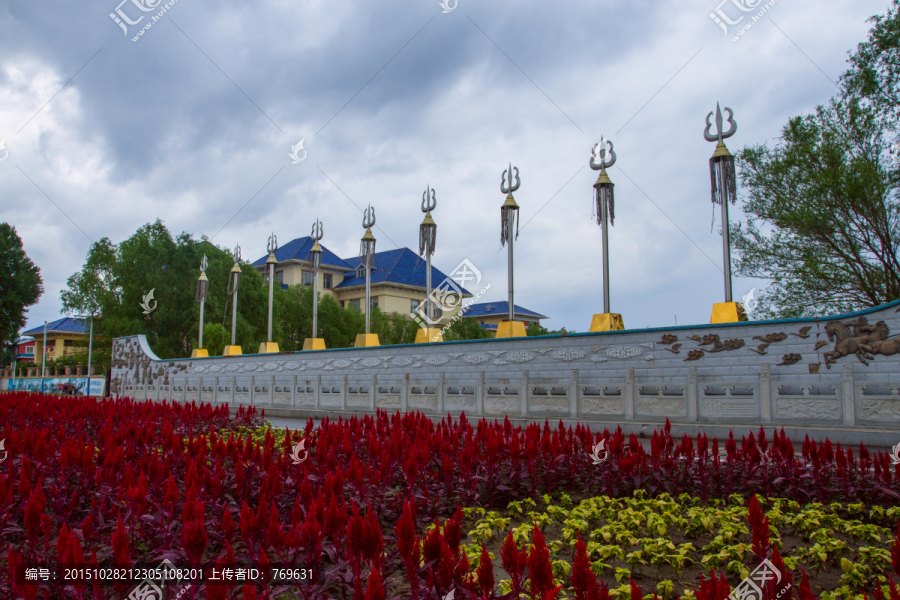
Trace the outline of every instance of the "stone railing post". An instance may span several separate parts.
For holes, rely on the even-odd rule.
[[[371,377],[369,396],[370,411],[375,412],[376,410],[377,374],[373,373]]]
[[[342,379],[341,390],[341,410],[347,410],[349,387],[348,378],[348,374],[344,374]]]
[[[527,417],[528,413],[529,391],[530,386],[529,377],[529,371],[523,369],[519,392],[520,412],[521,417]]]
[[[771,363],[762,363],[759,377],[760,389],[760,400],[761,404],[760,408],[761,418],[762,422],[771,422],[773,419],[773,409],[771,379]]]
[[[270,376],[269,393],[269,406],[274,406],[274,398],[275,378],[274,374]]]
[[[843,423],[846,425],[855,425],[855,387],[853,363],[843,363],[842,379]]]
[[[476,385],[476,414],[483,417],[485,413],[485,372],[481,370],[478,374],[478,381]]]
[[[314,397],[315,409],[320,409],[320,404],[322,388],[322,376],[320,375],[316,375],[315,382],[315,390]]]
[[[250,382],[249,392],[250,394],[249,399],[249,403],[251,406],[254,405],[255,382],[255,375],[251,375]]]
[[[688,369],[688,380],[686,400],[687,400],[687,415],[688,421],[699,421],[699,394],[698,371],[696,366],[690,366]]]
[[[579,395],[579,373],[578,369],[573,369],[569,389],[569,418],[576,421],[578,417],[580,400]]]
[[[410,379],[410,373],[406,372],[404,375],[401,393],[401,412],[405,413],[408,412],[409,401]]]
[[[215,379],[213,397],[213,402],[214,404],[218,404],[218,396],[220,384],[220,377],[216,375]]]
[[[436,389],[437,409],[438,407],[437,413],[443,415],[444,413],[444,408],[445,404],[444,399],[445,385],[445,374],[442,370],[438,375],[438,381]]]
[[[236,384],[236,376],[232,376],[231,379],[230,401],[229,402],[230,406],[235,404]]]
[[[296,407],[296,396],[298,381],[297,375],[293,375],[292,380],[291,394],[291,398],[290,402],[292,407]]]
[[[626,367],[626,373],[624,394],[625,396],[625,417],[626,421],[634,420],[635,412],[635,371],[634,367]]]

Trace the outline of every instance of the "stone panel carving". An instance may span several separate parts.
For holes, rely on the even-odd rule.
[[[528,362],[535,359],[535,355],[529,352],[523,352],[517,351],[517,352],[509,352],[505,358],[510,362],[517,363],[521,363]]]
[[[900,421],[900,398],[875,398],[863,396],[859,404],[860,410],[859,415],[862,420],[881,421]]]
[[[330,366],[340,369],[350,367],[352,363],[351,361],[344,359],[337,359],[332,361]]]
[[[704,417],[719,418],[754,418],[758,416],[759,412],[756,401],[754,397],[739,398],[725,397],[703,398],[701,402],[701,412]]]
[[[581,405],[581,413],[588,415],[624,414],[624,401],[621,397],[607,398],[598,398],[582,398]]]
[[[433,355],[427,357],[424,362],[428,364],[433,366],[437,366],[442,365],[450,361],[446,356],[440,355]]]
[[[392,366],[402,367],[411,365],[414,361],[408,357],[398,357],[400,356],[394,358],[391,362]]]
[[[579,350],[573,349],[562,349],[556,351],[551,354],[551,357],[558,360],[567,361],[571,361],[580,359],[586,356],[585,352]]]
[[[506,413],[517,412],[519,409],[519,403],[518,398],[506,397],[488,397],[485,401],[485,412],[494,413]]]
[[[309,361],[305,364],[311,369],[320,369],[324,367],[326,362],[318,360],[312,360],[314,361]]]
[[[800,398],[778,397],[776,401],[776,418],[785,419],[824,419],[835,420],[841,418],[841,408],[837,398],[816,398],[808,397]]]
[[[437,400],[435,395],[411,395],[409,399],[409,408],[430,411],[435,411],[437,407]]]
[[[314,395],[308,394],[298,394],[295,401],[297,406],[314,406],[315,402],[315,398]]]
[[[466,362],[473,365],[481,364],[489,361],[490,357],[485,354],[468,354],[462,359]]]
[[[686,407],[684,398],[668,397],[638,397],[635,402],[635,410],[637,414],[662,417],[677,416],[686,416]]]
[[[377,406],[384,408],[395,408],[400,406],[400,395],[391,395],[389,396],[379,396],[377,399]]]
[[[530,401],[530,410],[537,412],[568,413],[569,409],[568,399],[565,397],[540,396],[542,397],[532,397]]]
[[[363,359],[360,363],[363,367],[368,367],[368,368],[380,366],[382,359],[376,358],[370,358],[372,357]]]
[[[643,354],[643,350],[639,348],[634,347],[620,346],[622,347],[613,348],[606,350],[606,355],[613,358],[624,359],[632,358]]]

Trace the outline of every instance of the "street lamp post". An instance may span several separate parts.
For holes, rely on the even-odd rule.
[[[313,298],[312,337],[304,340],[303,350],[322,350],[326,349],[324,339],[318,337],[317,317],[318,311],[318,275],[321,264],[321,257],[323,252],[319,243],[323,236],[323,229],[321,221],[318,220],[313,224],[310,237],[314,243],[310,251],[309,259],[312,264],[313,294]]]
[[[716,134],[712,134],[712,110],[707,116],[704,137],[707,141],[718,143],[709,163],[710,171],[712,203],[721,205],[723,248],[723,266],[725,297],[725,302],[714,304],[710,323],[740,322],[748,320],[743,305],[732,301],[732,284],[730,250],[730,239],[728,209],[728,203],[735,204],[737,199],[735,162],[734,158],[725,145],[724,140],[734,135],[738,127],[730,108],[725,107],[728,117],[729,130],[725,131],[723,115],[720,107],[717,103],[716,116]]]
[[[602,229],[603,313],[593,315],[590,331],[624,330],[623,320],[620,314],[610,312],[609,251],[608,227],[614,224],[614,185],[608,176],[606,169],[613,166],[616,161],[616,154],[612,143],[601,136],[601,141],[593,147],[590,165],[592,169],[600,171],[597,181],[594,185],[595,191],[595,206],[598,224]]]
[[[357,335],[355,347],[368,347],[380,345],[378,335],[370,333],[371,297],[371,272],[374,260],[376,241],[371,229],[376,224],[376,218],[374,209],[370,204],[364,212],[362,224],[366,231],[361,241],[360,253],[361,257],[361,263],[365,270],[365,333]]]
[[[225,347],[223,356],[233,356],[242,355],[242,348],[236,344],[237,306],[238,294],[238,290],[242,276],[242,272],[239,263],[241,259],[240,247],[237,245],[234,252],[234,264],[230,274],[228,293],[231,293],[233,298],[232,317],[231,345]]]
[[[514,289],[514,263],[513,242],[518,236],[518,215],[519,207],[515,201],[512,192],[518,190],[521,183],[519,175],[519,170],[510,163],[509,168],[502,173],[501,192],[507,194],[507,198],[501,208],[501,245],[508,245],[508,319],[499,323],[496,338],[525,337],[527,336],[523,322],[515,320]]]
[[[203,348],[204,309],[207,295],[209,282],[205,272],[208,267],[208,262],[205,254],[201,260],[200,269],[201,273],[198,279],[197,285],[196,300],[200,303],[199,314],[199,324],[198,347],[193,350],[191,357],[194,358],[208,357],[208,351]]]
[[[440,328],[434,327],[441,319],[435,319],[434,312],[434,301],[432,291],[432,277],[431,258],[436,248],[436,232],[437,226],[430,213],[436,208],[436,193],[429,185],[423,195],[421,209],[425,216],[420,228],[419,242],[420,240],[419,255],[424,254],[426,259],[426,285],[425,314],[423,319],[420,315],[415,315],[420,321],[424,320],[424,325],[416,333],[415,343],[442,342],[442,334]]]
[[[273,232],[268,241],[267,250],[269,254],[266,264],[268,269],[269,286],[268,309],[267,334],[267,342],[260,344],[259,353],[279,353],[278,343],[273,342],[273,312],[275,271],[277,260],[274,254],[278,247],[277,242],[277,238]]]

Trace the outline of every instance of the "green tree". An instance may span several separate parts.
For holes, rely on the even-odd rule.
[[[210,356],[221,356],[224,350],[224,347],[230,343],[230,333],[219,323],[205,323],[204,328],[204,346]]]
[[[527,336],[561,335],[567,335],[575,331],[569,331],[564,327],[560,330],[550,331],[538,322],[536,322],[526,328],[526,332]]]
[[[465,317],[455,321],[443,330],[442,335],[444,341],[454,341],[469,340],[488,339],[493,337],[492,333],[481,326],[477,319],[470,317]]]
[[[878,305],[900,298],[900,203],[898,199],[899,166],[890,158],[890,147],[895,135],[900,93],[898,83],[900,8],[896,0],[888,14],[874,19],[875,25],[867,40],[850,56],[851,69],[844,75],[840,92],[826,105],[818,107],[814,114],[791,118],[772,148],[766,144],[744,148],[737,155],[747,220],[730,227],[737,256],[736,271],[739,275],[766,279],[770,282],[760,299],[759,313],[764,317],[785,318],[840,313]]]
[[[162,359],[189,356],[197,341],[199,314],[199,304],[194,300],[201,257],[207,254],[210,285],[205,307],[205,322],[227,324],[229,344],[231,319],[230,305],[231,295],[226,293],[233,260],[230,253],[204,240],[195,240],[185,232],[174,238],[162,222],[158,220],[140,228],[135,234],[117,245],[105,238],[92,245],[83,269],[69,278],[68,289],[62,292],[63,313],[82,313],[94,311],[102,315],[95,324],[105,339],[136,334],[145,334],[151,347]],[[243,277],[238,292],[237,344],[247,353],[255,353],[266,336],[268,291],[262,276],[254,267],[244,264],[242,268]],[[141,307],[151,290],[155,293],[147,306],[155,307],[149,314]]]
[[[22,242],[14,228],[6,223],[0,223],[0,348],[4,351],[16,341],[19,330],[25,326],[27,309],[38,301],[43,292],[43,284],[39,269],[25,253]]]
[[[379,341],[381,345],[413,344],[415,340],[416,333],[419,328],[418,324],[414,321],[406,316],[398,313],[382,313],[379,307],[375,307],[371,316],[370,330],[379,336]]]

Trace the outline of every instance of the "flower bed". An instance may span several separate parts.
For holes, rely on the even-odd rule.
[[[618,585],[628,585],[629,597],[658,591],[671,598],[684,591],[647,585],[659,565],[659,577],[679,576],[671,561],[683,560],[684,588],[695,587],[697,600],[721,600],[763,556],[786,567],[815,567],[820,554],[789,548],[782,563],[757,526],[752,540],[740,527],[720,543],[712,544],[727,520],[742,521],[755,492],[767,500],[771,538],[816,545],[855,579],[839,579],[851,593],[878,588],[877,576],[900,570],[900,540],[891,543],[885,531],[896,527],[900,472],[887,455],[807,440],[799,458],[784,434],[760,432],[721,444],[704,436],[674,441],[667,426],[654,434],[647,453],[635,436],[537,424],[515,429],[508,421],[471,425],[464,416],[437,424],[417,413],[327,420],[315,431],[310,420],[303,432],[259,430],[262,420],[252,407],[231,417],[226,407],[67,398],[13,392],[0,396],[0,416],[9,457],[0,467],[0,508],[6,524],[0,534],[5,549],[2,587],[14,586],[10,574],[18,563],[156,564],[165,558],[178,565],[228,566],[272,562],[312,569],[311,577],[297,584],[247,585],[192,585],[181,598],[441,598],[454,589],[457,598],[501,595],[500,581],[509,578],[513,596],[524,588],[523,597],[603,597],[590,566],[611,583],[622,567],[636,580],[634,587],[620,570]],[[632,538],[600,546],[629,543],[623,562],[613,550],[599,549],[594,531],[613,526],[626,510],[642,511]],[[507,512],[489,517],[527,526],[505,536],[499,559],[492,562],[477,533],[463,537],[463,530],[490,527],[493,540],[502,535],[478,510]],[[64,598],[119,598],[129,589],[72,584]],[[665,543],[677,534],[684,537],[705,521],[716,521],[716,537],[706,525],[690,552],[679,538],[674,551]],[[15,583],[17,597],[60,597],[61,589]],[[587,454],[601,438],[607,439],[608,460],[595,466]],[[565,522],[580,519],[576,502],[589,502],[586,529]],[[290,452],[304,438],[308,459],[296,466]],[[700,568],[719,569],[714,583],[699,578]],[[863,547],[876,547],[883,552],[859,559]],[[836,538],[845,541],[846,551],[829,546]],[[814,578],[831,571],[822,567],[808,574]],[[805,529],[808,519],[818,519],[816,530]],[[794,571],[799,598],[806,593]],[[562,492],[575,499],[566,507]],[[545,493],[561,500],[544,502]]]

